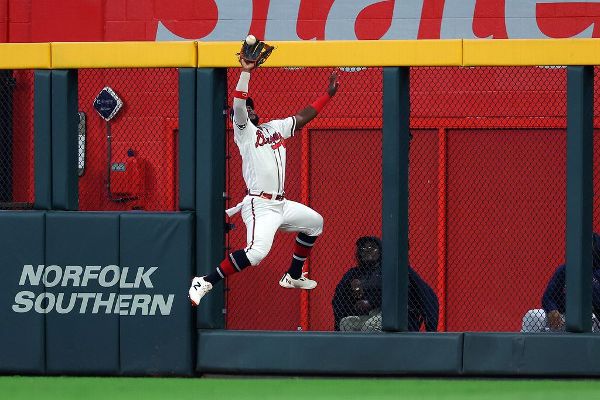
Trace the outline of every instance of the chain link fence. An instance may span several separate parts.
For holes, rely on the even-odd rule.
[[[324,232],[317,240],[304,268],[310,278],[318,281],[318,289],[309,292],[283,289],[277,284],[290,265],[296,234],[278,232],[268,257],[257,267],[252,267],[227,279],[227,325],[228,329],[313,330],[334,330],[334,316],[332,302],[337,285],[348,270],[356,266],[356,240],[362,236],[381,236],[381,173],[382,147],[381,134],[382,112],[382,70],[377,68],[343,68],[337,70],[341,84],[339,91],[319,115],[292,138],[286,141],[287,157],[286,198],[306,204],[321,214],[324,219]],[[262,121],[291,116],[305,107],[326,91],[331,68],[261,68],[252,73],[249,95],[253,98],[256,110]],[[241,173],[241,158],[229,126],[227,182],[228,206],[234,205],[244,197],[246,188]],[[233,250],[246,247],[246,228],[238,214],[230,220],[237,227],[229,233],[227,239],[229,249]],[[239,69],[230,69],[228,73],[229,105],[239,77]],[[356,303],[353,297],[342,300]]]
[[[597,241],[598,237],[597,234],[600,234],[600,203],[599,199],[600,189],[600,97],[600,67],[594,67],[594,140],[593,144],[594,148],[593,163],[594,167],[593,174],[593,194],[593,228],[594,232],[593,253],[592,299],[592,312],[594,313],[592,321],[592,330],[595,332],[600,332],[600,323],[597,321],[600,316],[600,247]]]
[[[87,211],[97,210],[104,211],[146,210],[151,211],[173,211],[178,209],[178,173],[177,169],[178,123],[178,70],[174,68],[154,68],[150,69],[81,69],[78,76],[79,112],[80,117],[79,132],[78,172],[79,176],[79,209]],[[104,119],[98,111],[103,104]],[[121,101],[122,107],[116,106]]]
[[[541,302],[545,287],[557,266],[564,262],[566,197],[566,67],[508,67],[503,68],[412,68],[411,73],[411,124],[417,128],[411,151],[411,174],[419,174],[418,159],[427,158],[437,165],[437,172],[431,171],[426,179],[411,179],[411,259],[428,269],[440,300],[440,331],[532,331],[544,317]],[[428,191],[436,193],[437,205],[427,210],[414,210],[431,202]],[[432,211],[438,219],[423,225],[419,216]],[[433,155],[430,146],[438,149]]]
[[[410,330],[465,331],[543,331],[564,329],[564,279],[566,191],[566,67],[515,67],[487,68],[411,67],[411,134],[409,180],[409,326]],[[270,253],[260,266],[226,279],[227,328],[232,329],[305,330],[380,330],[380,253],[382,188],[382,68],[337,68],[342,87],[325,109],[292,140],[287,141],[286,198],[309,205],[323,216],[326,226],[304,268],[320,285],[311,292],[283,290],[277,283],[290,265],[295,234],[278,233]],[[177,209],[177,157],[178,79],[177,68],[148,69],[88,69],[79,71],[79,202],[81,210],[145,210],[168,211]],[[0,71],[0,209],[30,208],[34,201],[33,156],[33,71]],[[261,68],[253,73],[249,90],[262,121],[293,115],[326,91],[330,68]],[[227,207],[231,207],[244,197],[246,188],[241,173],[241,158],[228,124]],[[104,88],[110,88],[124,104],[109,121],[103,119],[93,105]],[[236,227],[226,235],[229,250],[246,247],[246,229],[238,214],[229,221]],[[229,105],[239,74],[239,69],[228,70]],[[600,289],[594,268],[594,310],[599,309]],[[594,231],[599,232],[599,204],[594,194]],[[597,128],[600,104],[596,90],[594,115]],[[594,186],[597,193],[600,168],[594,167]],[[594,140],[596,167],[599,141]],[[600,84],[596,68],[595,86]]]
[[[0,70],[0,209],[29,209],[33,207],[34,199],[34,141],[33,129],[34,105],[34,75],[32,70]]]
[[[411,69],[411,139],[409,177],[409,263],[409,329],[417,331],[531,331],[546,321],[541,301],[547,285],[559,265],[564,263],[566,188],[566,68],[526,67],[474,68],[424,67]],[[341,89],[325,110],[288,144],[288,173],[285,197],[307,204],[323,215],[326,226],[308,261],[309,276],[319,282],[318,289],[308,292],[282,290],[276,283],[289,266],[295,235],[279,233],[268,258],[258,267],[227,279],[227,325],[229,329],[310,330],[380,330],[380,270],[360,266],[386,249],[378,248],[381,235],[381,177],[382,69],[341,69]],[[273,68],[255,71],[249,89],[262,120],[293,115],[325,90],[329,70],[316,68],[296,69]],[[244,196],[240,156],[229,131],[227,191],[232,205]],[[237,228],[228,234],[229,249],[244,248],[246,235],[243,221],[232,219]],[[228,73],[230,99],[240,72],[231,68]]]
[[[537,308],[528,310],[523,319],[522,331],[531,332],[565,331],[566,313],[566,270],[564,251],[565,245],[564,240],[564,229],[557,233],[563,234],[561,238],[564,243],[559,243],[561,250],[553,266],[549,265],[545,273],[544,285],[537,290],[538,297]],[[592,310],[591,323],[593,332],[600,332],[600,324],[598,318],[600,314],[600,236],[599,214],[600,208],[597,199],[598,188],[600,183],[599,166],[599,150],[598,131],[600,111],[599,68],[594,66],[594,163],[593,180],[594,184],[593,219],[592,255],[593,270],[592,275]],[[541,87],[545,84],[540,78],[535,83]],[[560,217],[564,218],[565,210],[561,209]],[[566,153],[566,146],[561,142],[561,149],[564,145],[563,153]],[[564,185],[560,185],[556,190],[564,190]],[[566,164],[566,160],[560,159],[561,163]],[[560,174],[566,173],[564,167]],[[556,111],[552,116],[560,115]],[[565,199],[562,204],[567,204]]]

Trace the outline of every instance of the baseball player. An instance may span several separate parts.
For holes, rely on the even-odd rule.
[[[303,265],[323,227],[323,219],[321,215],[307,206],[285,198],[286,146],[285,142],[318,114],[338,90],[338,78],[335,72],[330,75],[327,91],[311,104],[290,117],[259,124],[259,117],[254,109],[254,102],[247,96],[251,72],[257,65],[240,57],[242,71],[234,93],[233,110],[234,139],[242,157],[243,177],[247,187],[247,194],[241,203],[225,212],[230,216],[241,211],[242,218],[247,228],[247,246],[229,254],[210,275],[193,278],[189,293],[190,300],[194,306],[198,305],[202,297],[212,289],[215,284],[231,274],[239,272],[249,266],[256,266],[266,257],[270,250],[277,230],[298,232],[295,242],[291,265],[278,283],[284,288],[313,289],[317,286],[317,282],[306,277],[302,272]]]

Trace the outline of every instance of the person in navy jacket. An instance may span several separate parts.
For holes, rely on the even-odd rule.
[[[357,265],[346,272],[338,284],[332,302],[334,317],[334,330],[349,331],[381,331],[381,287],[382,283],[381,262],[382,245],[379,238],[372,236],[363,236],[356,241],[356,253]],[[419,331],[423,324],[426,331],[436,331],[439,317],[439,306],[436,294],[426,282],[409,265],[408,321],[408,331]]]
[[[566,265],[564,264],[557,268],[547,285],[542,297],[542,309],[529,310],[524,316],[522,324],[522,332],[565,331],[566,293]],[[592,328],[594,332],[600,331],[600,326],[596,317],[600,312],[600,235],[593,232],[592,239],[593,269],[592,272]]]

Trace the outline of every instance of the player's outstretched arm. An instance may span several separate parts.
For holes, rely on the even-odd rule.
[[[327,103],[336,93],[338,89],[339,85],[337,73],[333,72],[329,78],[329,84],[326,93],[321,96],[317,99],[310,105],[301,110],[295,115],[296,121],[296,129],[299,130],[309,122],[317,116],[317,115]]]
[[[233,105],[234,117],[234,122],[239,128],[246,126],[248,119],[248,114],[246,106],[246,100],[248,96],[248,91],[250,76],[250,72],[256,67],[256,63],[249,62],[241,58],[239,60],[242,67],[242,71],[234,93]]]

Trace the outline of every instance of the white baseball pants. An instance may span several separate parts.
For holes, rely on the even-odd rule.
[[[251,265],[256,266],[265,258],[271,249],[275,234],[278,229],[291,232],[302,232],[310,236],[317,236],[321,234],[323,229],[323,217],[318,213],[306,205],[286,199],[280,201],[264,199],[256,196],[246,196],[242,203],[241,211],[243,220],[247,228],[247,244],[245,251]]]

